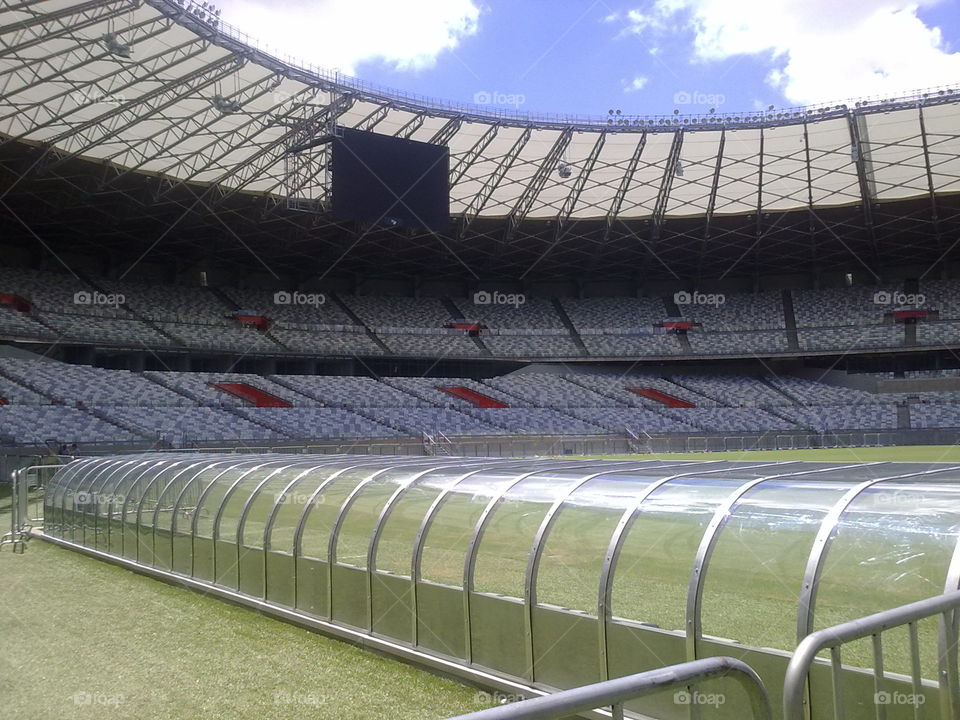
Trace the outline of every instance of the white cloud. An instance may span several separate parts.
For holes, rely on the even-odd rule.
[[[417,70],[433,66],[440,55],[457,47],[462,39],[477,32],[480,9],[474,0],[328,0],[321,1],[293,0],[278,6],[266,0],[218,0],[223,19],[273,49],[324,68],[337,69],[346,74],[354,74],[359,63],[371,60],[382,60],[401,70]]]
[[[625,93],[640,91],[648,84],[650,78],[643,76],[636,76],[630,80],[623,80],[622,82]]]
[[[909,90],[956,83],[960,78],[960,53],[950,53],[938,28],[926,26],[917,13],[920,6],[936,4],[935,0],[726,0],[656,0],[646,13],[628,13],[632,31],[642,35],[675,31],[678,24],[694,30],[694,60],[709,62],[741,55],[764,55],[771,59],[767,83],[781,92],[792,102],[804,104],[876,95],[886,96]]]

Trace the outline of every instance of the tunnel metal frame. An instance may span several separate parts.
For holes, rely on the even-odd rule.
[[[182,481],[172,505],[171,532],[177,532],[177,520],[188,492],[198,492],[196,510],[202,509],[216,486],[222,492],[213,513],[210,539],[233,542],[240,553],[248,517],[261,493],[282,471],[297,471],[275,495],[265,518],[261,549],[271,549],[271,536],[279,510],[295,487],[317,471],[330,470],[313,488],[293,527],[292,558],[304,558],[303,536],[318,497],[334,482],[352,472],[356,477],[336,513],[327,538],[327,613],[322,623],[339,627],[333,607],[333,570],[345,518],[366,487],[372,487],[380,477],[407,471],[378,508],[366,551],[366,585],[370,602],[380,537],[393,509],[412,487],[436,473],[455,471],[433,498],[419,523],[410,556],[412,643],[402,643],[416,654],[426,651],[418,642],[417,584],[423,582],[422,561],[426,537],[439,511],[464,483],[488,471],[507,477],[489,496],[471,530],[464,559],[462,581],[466,665],[493,674],[530,694],[554,689],[537,682],[532,628],[540,564],[553,524],[574,495],[591,481],[611,474],[657,472],[622,512],[604,553],[598,588],[597,618],[601,680],[610,680],[607,627],[612,619],[612,589],[619,555],[648,498],[675,480],[705,475],[750,474],[768,468],[773,472],[747,480],[731,478],[728,494],[713,509],[698,546],[687,592],[685,643],[688,661],[701,660],[698,643],[702,635],[701,602],[710,559],[721,534],[737,505],[763,483],[831,471],[889,465],[884,462],[826,466],[810,469],[798,461],[725,463],[654,460],[620,462],[558,459],[547,461],[471,458],[431,458],[402,456],[149,454],[145,455],[81,459],[62,467],[53,480],[45,506],[52,518],[48,539],[152,572],[160,571],[184,584],[208,585],[247,597],[237,588],[223,588],[216,579],[209,583],[155,567],[160,501]],[[478,553],[492,515],[513,489],[529,478],[548,477],[564,472],[563,487],[543,509],[527,559],[523,583],[524,646],[529,672],[523,677],[508,677],[473,662],[470,611]],[[960,470],[960,465],[945,466],[900,473],[858,482],[845,490],[824,514],[807,557],[802,598],[797,608],[798,639],[810,636],[818,582],[833,538],[844,514],[864,491],[886,482],[923,482],[938,474]],[[244,500],[232,539],[220,535],[225,508],[245,480],[257,481]],[[268,602],[266,569],[262,595],[251,600],[267,609],[299,615],[296,581],[292,609]],[[960,544],[956,542],[947,571],[946,592],[960,584]],[[956,662],[946,662],[941,654],[940,677],[949,692],[956,692]],[[108,538],[119,509],[121,545],[99,539],[99,521],[105,517]],[[956,622],[940,626],[939,643],[955,649]],[[153,567],[141,555],[141,537],[147,537],[145,521],[148,515]],[[373,603],[369,602],[367,629],[347,629],[390,642],[374,632]],[[200,512],[196,511],[188,524],[191,541],[198,536]],[[126,547],[129,525],[137,533],[137,548]],[[95,502],[77,505],[75,497],[84,493],[93,495]],[[226,486],[218,481],[232,471],[237,473]],[[97,498],[103,495],[110,497],[104,508]],[[68,524],[68,502],[74,507]],[[569,477],[582,468],[583,477]]]

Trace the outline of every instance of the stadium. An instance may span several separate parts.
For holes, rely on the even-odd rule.
[[[385,88],[266,49],[208,4],[184,0],[0,0],[0,572],[4,574],[0,698],[12,717],[475,718],[960,718],[957,608],[960,582],[960,84],[806,106],[698,113],[551,115],[429,98]]]

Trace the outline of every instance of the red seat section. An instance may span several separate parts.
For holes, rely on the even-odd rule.
[[[509,405],[478,392],[468,388],[460,386],[437,386],[437,388],[443,392],[470,403],[474,406],[480,408],[507,408]]]
[[[8,402],[4,397],[0,396],[0,406],[6,405],[9,403]]]
[[[233,396],[241,399],[257,407],[273,407],[286,408],[293,407],[292,403],[245,383],[224,382],[222,383],[210,383],[210,385],[221,391]]]
[[[16,310],[22,312],[29,312],[31,308],[29,301],[17,295],[0,293],[0,305],[5,305],[11,307]]]
[[[660,403],[670,408],[695,408],[695,404],[688,402],[654,389],[650,388],[627,388],[629,391]]]
[[[270,319],[265,316],[258,315],[240,314],[239,313],[234,316],[241,325],[251,325],[256,327],[261,331],[268,331],[272,323],[271,323]]]

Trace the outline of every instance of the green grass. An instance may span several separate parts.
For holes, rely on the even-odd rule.
[[[0,700],[5,716],[35,719],[108,717],[165,720],[169,718],[282,719],[443,718],[489,706],[478,691],[403,664],[230,604],[176,587],[34,539],[24,555],[13,555],[6,546],[0,554]]]
[[[637,460],[648,459],[663,459],[708,461],[717,460],[743,461],[762,460],[795,460],[837,462],[872,462],[883,461],[906,462],[953,462],[960,463],[960,446],[944,445],[927,446],[879,447],[786,450],[760,450],[696,453],[661,453],[637,455],[621,455],[583,456],[600,458]]]

